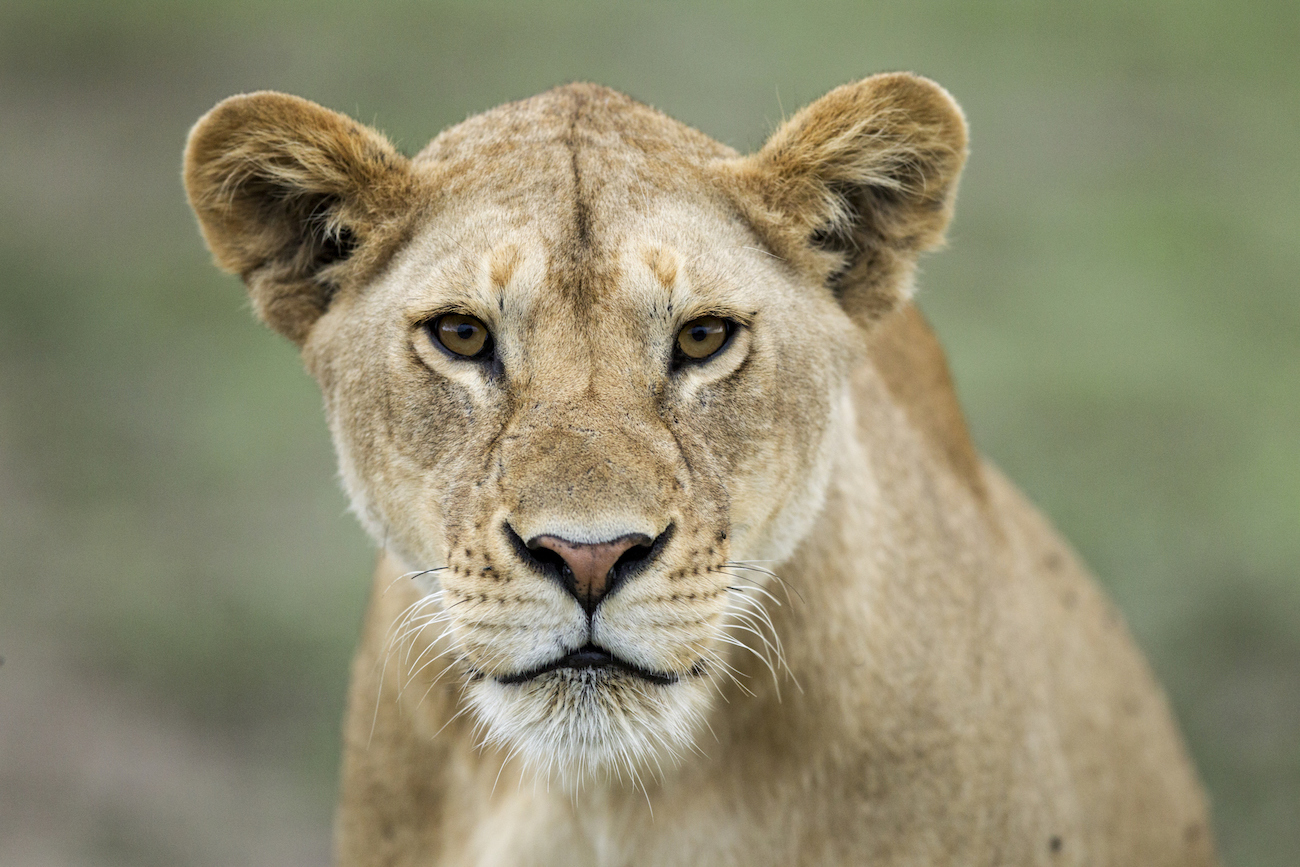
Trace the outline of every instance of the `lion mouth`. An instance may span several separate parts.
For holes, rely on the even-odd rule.
[[[587,644],[556,659],[524,672],[511,675],[497,677],[498,682],[507,685],[524,683],[551,672],[565,670],[602,669],[627,673],[655,684],[666,685],[676,683],[679,677],[675,674],[650,671],[621,658],[592,643]]]

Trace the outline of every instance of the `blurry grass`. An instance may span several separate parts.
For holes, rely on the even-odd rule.
[[[925,260],[921,301],[944,337],[977,440],[1060,524],[1119,601],[1168,688],[1213,795],[1224,851],[1235,865],[1289,865],[1300,848],[1300,709],[1300,171],[1293,151],[1300,132],[1300,5],[1165,2],[701,4],[443,2],[304,3],[12,2],[0,9],[0,307],[0,641],[26,632],[57,636],[73,660],[214,732],[265,744],[328,810],[344,684],[372,555],[338,491],[318,398],[289,346],[251,321],[238,283],[211,270],[179,188],[179,152],[190,123],[222,96],[267,86],[299,93],[383,127],[409,152],[468,114],[572,79],[593,79],[625,90],[741,149],[755,147],[783,116],[838,83],[881,69],[908,68],[937,78],[961,100],[972,126],[972,154],[947,252]]]

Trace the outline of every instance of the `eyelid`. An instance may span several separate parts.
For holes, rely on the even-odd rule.
[[[447,315],[461,315],[477,319],[485,324],[491,333],[495,333],[492,311],[485,309],[477,309],[477,305],[472,306],[464,303],[454,304],[441,304],[439,306],[412,310],[408,312],[406,318],[411,329],[419,329],[427,327],[441,317]]]
[[[691,310],[678,321],[674,334],[678,333],[689,323],[698,319],[709,317],[715,317],[726,321],[739,328],[752,328],[757,318],[757,312],[744,312],[726,308],[703,307]]]

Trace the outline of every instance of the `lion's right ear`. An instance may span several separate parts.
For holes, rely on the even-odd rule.
[[[184,179],[188,197],[217,264],[245,280],[256,311],[263,320],[300,345],[341,285],[364,274],[392,250],[411,204],[414,181],[408,160],[380,133],[305,99],[274,92],[259,92],[227,98],[202,117],[190,132],[184,159]]]

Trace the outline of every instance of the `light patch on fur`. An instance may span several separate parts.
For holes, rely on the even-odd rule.
[[[755,528],[738,528],[734,545],[737,559],[777,563],[787,561],[794,553],[797,546],[808,534],[824,508],[832,471],[846,449],[854,447],[854,416],[850,385],[845,384],[829,399],[830,412],[824,434],[816,447],[814,460],[802,479],[788,491],[783,499],[772,504],[776,507],[767,523]],[[755,529],[760,532],[745,532]]]
[[[504,685],[488,678],[470,685],[465,694],[484,728],[483,744],[503,749],[537,779],[575,793],[586,787],[612,781],[629,782],[641,788],[649,778],[662,779],[666,770],[677,765],[693,746],[710,702],[711,685],[706,677],[687,678],[670,685],[653,684],[625,674],[596,669],[556,671],[522,684]]]
[[[654,540],[665,528],[650,522],[649,518],[627,515],[608,515],[585,521],[576,521],[559,517],[548,517],[543,524],[519,521],[514,523],[514,530],[524,539],[530,539],[549,534],[577,544],[598,544],[631,535],[643,535]]]

